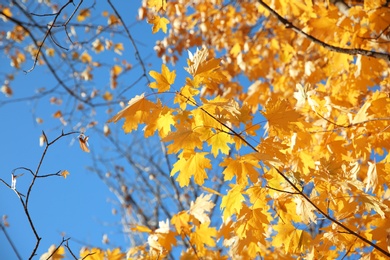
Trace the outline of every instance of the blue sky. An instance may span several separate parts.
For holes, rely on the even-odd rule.
[[[71,238],[70,245],[76,254],[83,245],[109,247],[121,246],[126,251],[127,245],[121,230],[119,215],[114,216],[111,212],[115,205],[116,198],[96,175],[85,168],[92,164],[91,155],[80,150],[76,135],[63,138],[50,147],[47,155],[42,165],[41,174],[55,173],[60,170],[68,170],[70,174],[69,178],[54,177],[39,179],[33,188],[29,206],[30,212],[38,233],[43,238],[37,253],[38,257],[49,249],[50,245],[60,243],[63,235]],[[39,138],[43,130],[51,141],[62,132],[72,131],[75,125],[61,126],[59,120],[52,117],[54,112],[67,106],[66,100],[61,108],[49,104],[49,96],[40,100],[31,100],[7,104],[0,106],[0,121],[2,125],[0,139],[0,177],[10,184],[12,170],[18,167],[26,167],[35,170],[45,148],[39,146]],[[35,239],[18,198],[14,192],[1,183],[0,188],[0,216],[7,215],[10,227],[6,230],[24,260],[27,258],[35,245]],[[150,69],[160,70],[161,61],[155,57],[153,48],[156,38],[164,36],[160,33],[152,36],[151,26],[144,21],[136,22],[135,18],[138,11],[138,3],[113,1],[127,23],[131,25],[130,30],[139,45],[141,57],[148,57],[145,61]],[[46,67],[38,66],[31,72],[25,75],[21,70],[10,84],[14,92],[13,97],[7,98],[1,92],[0,103],[34,95],[36,89],[43,87],[50,88],[56,83]],[[107,52],[95,58],[102,63],[112,63],[113,59],[124,59],[135,65],[134,50],[127,39],[122,36],[113,36],[115,41],[124,43],[125,50],[122,56]],[[0,255],[2,259],[17,259],[5,237],[3,232],[0,232]],[[32,177],[27,171],[19,170],[15,174],[24,173],[17,181],[17,189],[25,195]],[[102,82],[102,86],[94,86],[101,91],[109,88],[109,69],[95,75],[95,82]],[[119,78],[119,84],[127,86],[134,82],[140,74],[140,68],[136,67],[129,75]],[[93,22],[105,9],[112,13],[106,2],[98,1],[92,10]],[[146,90],[145,79],[124,94],[128,99]],[[0,60],[1,76],[11,71],[9,59],[1,52]],[[100,149],[101,145],[90,130],[85,133],[90,136],[90,149]],[[105,108],[98,111],[96,119],[101,127],[109,117],[105,112]],[[106,233],[111,241],[109,245],[102,245],[102,238]],[[32,66],[32,61],[28,60],[21,67],[26,70]],[[84,1],[82,8],[93,5],[93,1]],[[36,124],[36,116],[45,120],[42,124]],[[117,112],[120,108],[119,104],[113,104],[112,109]],[[33,12],[40,13],[39,9]],[[68,47],[68,43],[63,44]]]

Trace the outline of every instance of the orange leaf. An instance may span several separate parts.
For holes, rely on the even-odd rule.
[[[84,21],[87,17],[90,17],[90,9],[86,9],[88,8],[84,9],[80,10],[80,11],[77,17],[77,21],[80,22]]]
[[[88,147],[89,146],[88,142],[88,138],[90,137],[83,135],[85,134],[81,134],[79,137],[79,141],[80,147],[83,151],[89,153],[90,151]]]

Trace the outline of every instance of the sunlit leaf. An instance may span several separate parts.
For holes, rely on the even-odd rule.
[[[149,23],[153,24],[152,31],[153,33],[157,33],[160,29],[165,33],[167,32],[167,25],[169,24],[169,20],[164,17],[161,17],[157,15],[152,18],[148,20],[148,24]]]

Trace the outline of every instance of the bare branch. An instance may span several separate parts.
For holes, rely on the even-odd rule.
[[[7,233],[6,229],[2,223],[0,223],[0,227],[4,234],[9,244],[11,245],[12,249],[16,255],[19,260],[22,260],[22,258],[19,253],[17,249],[12,240],[8,234],[8,231]]]

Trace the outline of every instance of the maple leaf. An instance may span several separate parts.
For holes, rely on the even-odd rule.
[[[211,194],[206,195],[202,194],[196,199],[195,204],[192,200],[189,212],[192,215],[202,223],[209,222],[210,222],[210,219],[206,212],[210,213],[211,209],[216,205],[211,201],[212,194]]]
[[[90,248],[92,249],[86,248],[85,247],[81,249],[80,253],[80,257],[83,259],[87,259],[87,258],[91,260],[100,260],[105,258],[105,254],[104,251],[98,248]]]
[[[160,137],[163,138],[167,136],[171,130],[171,126],[175,124],[176,123],[174,115],[172,115],[172,111],[168,107],[164,107],[161,109],[157,109],[153,111],[152,112],[148,120],[148,122],[147,126],[143,129],[145,137],[151,136],[157,129]],[[159,106],[160,108],[160,103]]]
[[[217,157],[219,153],[219,151],[223,154],[228,154],[230,150],[229,144],[233,143],[233,141],[230,135],[226,133],[222,132],[218,132],[214,134],[208,139],[207,138],[207,142],[211,147],[211,153],[215,156],[213,157]]]
[[[301,252],[305,250],[305,246],[310,242],[310,235],[306,231],[297,229],[289,222],[284,224],[280,223],[273,228],[277,231],[277,233],[272,240],[272,244],[277,247],[284,245],[285,253],[290,253]]]
[[[65,171],[62,171],[60,175],[66,179],[69,174],[70,176],[70,174],[67,170],[63,170]]]
[[[160,252],[164,252],[165,250],[170,251],[172,247],[172,245],[176,245],[176,239],[175,237],[176,233],[171,231],[169,227],[169,221],[168,218],[165,222],[160,220],[159,224],[159,228],[154,231],[156,232],[151,233],[148,238],[148,242],[150,246],[151,247],[156,250]]]
[[[202,50],[197,50],[194,55],[189,51],[189,59],[187,60],[188,68],[184,68],[193,76],[195,82],[197,82],[197,87],[203,84],[212,89],[216,89],[219,84],[225,79],[225,76],[218,70],[220,62],[220,59],[216,59],[212,58],[208,60],[206,60],[210,52],[205,48],[200,49]]]
[[[202,148],[202,142],[200,138],[200,133],[197,132],[192,129],[188,128],[180,127],[179,125],[178,131],[172,132],[166,136],[163,140],[164,142],[168,142],[173,141],[172,143],[168,145],[168,153],[177,153],[181,150],[193,150],[197,148],[200,149]]]
[[[153,18],[148,20],[148,24],[149,23],[153,24],[152,31],[153,33],[157,33],[160,29],[165,33],[167,32],[167,24],[169,24],[169,20],[164,17],[161,17],[157,15],[156,14]]]
[[[162,9],[162,10],[166,10],[167,6],[167,1],[165,0],[148,0],[147,3],[148,7],[151,8],[155,8],[156,13],[157,12]]]
[[[225,158],[224,162],[220,163],[220,166],[225,167],[223,172],[225,180],[232,180],[235,176],[237,179],[237,183],[245,186],[248,184],[247,177],[249,176],[250,180],[254,183],[256,183],[259,177],[259,174],[255,168],[259,168],[258,159],[252,154],[241,156],[237,156],[234,159],[230,157]]]
[[[194,176],[195,183],[199,185],[203,185],[205,179],[209,178],[208,177],[205,169],[211,169],[211,164],[209,159],[204,156],[209,153],[205,152],[190,153],[192,154],[187,155],[183,152],[178,156],[179,160],[174,164],[171,172],[171,176],[175,175],[175,173],[179,172],[177,179],[181,187],[186,186],[189,184],[191,176]]]
[[[126,254],[121,252],[122,251],[118,248],[116,248],[112,250],[108,249],[107,250],[105,253],[106,255],[106,259],[109,260],[120,260],[125,258]]]
[[[300,114],[291,108],[289,103],[285,100],[277,99],[271,98],[267,103],[265,107],[266,112],[262,112],[268,121],[267,131],[274,129],[277,131],[288,132],[292,129],[293,123],[297,121],[301,116]]]
[[[174,83],[176,75],[175,71],[170,72],[168,68],[165,64],[162,64],[162,69],[161,67],[162,72],[161,74],[155,71],[153,71],[149,72],[149,75],[154,78],[157,82],[152,82],[150,85],[151,88],[156,89],[160,92],[170,91],[169,90],[172,84]]]
[[[51,245],[48,251],[42,255],[41,254],[40,260],[44,260],[48,259],[53,260],[60,260],[66,257],[64,255],[65,253],[65,248],[62,246],[60,246],[57,250],[57,246],[53,245]]]
[[[242,202],[246,200],[242,194],[242,186],[240,185],[234,185],[222,199],[221,205],[221,209],[223,209],[223,219],[225,220],[229,217],[234,214],[239,213],[243,206]]]
[[[175,227],[178,234],[182,234],[182,233],[186,234],[190,234],[191,232],[191,227],[189,223],[190,221],[190,215],[186,212],[181,212],[179,213],[174,215],[171,220],[172,223]]]
[[[116,123],[119,120],[123,118],[125,119],[123,126],[125,133],[128,133],[132,131],[137,129],[139,124],[147,122],[152,110],[156,108],[156,105],[145,98],[144,94],[137,96],[130,100],[127,106],[110,119],[107,121]]]
[[[194,55],[189,50],[188,52],[189,56],[189,60],[187,61],[188,65],[188,68],[184,68],[195,78],[198,74],[199,75],[203,73],[208,73],[219,68],[219,65],[221,60],[212,58],[213,59],[207,60],[209,53],[209,52],[206,48],[202,48],[200,51],[198,48]]]
[[[216,243],[215,244],[215,240],[216,239],[212,238],[217,236],[217,230],[214,228],[209,227],[210,223],[206,222],[201,224],[197,227],[196,227],[194,232],[190,234],[190,239],[192,243],[196,245],[196,247],[199,252],[201,256],[203,256],[205,252],[204,244],[205,246],[205,244],[209,246],[214,247]]]

